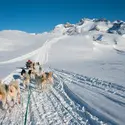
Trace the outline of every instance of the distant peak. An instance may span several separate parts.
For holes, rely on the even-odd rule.
[[[117,34],[121,35],[125,34],[125,22],[121,21],[122,20],[117,20],[113,22],[111,22],[105,18],[95,18],[91,19],[87,18],[81,18],[79,22],[75,24],[70,24],[72,23],[67,22],[64,24],[60,24],[56,26],[55,27],[53,31],[53,33],[60,33],[64,34],[71,35],[83,34],[85,32],[94,31],[98,32],[96,31],[103,32]]]

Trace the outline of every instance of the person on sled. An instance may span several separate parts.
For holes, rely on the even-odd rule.
[[[29,69],[32,63],[31,59],[30,61],[29,59],[26,63],[26,68]]]

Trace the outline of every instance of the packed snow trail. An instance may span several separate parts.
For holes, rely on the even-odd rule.
[[[41,124],[45,125],[52,124],[62,124],[60,125],[69,124],[81,124],[79,125],[86,124],[95,124],[93,125],[100,124],[105,124],[103,123],[111,124],[115,125],[116,123],[102,115],[98,113],[98,115],[94,110],[92,111],[90,107],[86,106],[87,100],[87,98],[82,106],[79,102],[81,101],[78,96],[77,100],[71,97],[71,100],[69,97],[72,95],[70,94],[74,91],[69,91],[67,86],[67,83],[71,83],[76,84],[82,88],[83,87],[89,90],[89,93],[95,90],[91,90],[91,88],[96,88],[96,91],[99,92],[99,90],[103,91],[106,97],[106,93],[110,93],[116,97],[119,96],[124,99],[125,97],[123,96],[125,89],[125,88],[122,87],[112,83],[110,83],[103,81],[103,82],[98,80],[94,78],[84,77],[78,74],[72,73],[70,72],[53,69],[52,69],[54,73],[54,85],[47,91],[43,92],[39,91],[41,90],[35,89],[35,83],[31,83],[32,90],[30,103],[28,113],[28,117],[27,124]],[[27,99],[28,95],[28,91],[24,91],[23,89],[21,94],[22,100],[22,104],[18,106],[17,105],[11,110],[13,111],[9,112],[2,111],[1,118],[0,117],[1,124],[9,124],[10,122],[13,124],[23,124],[24,122],[24,116],[26,109]],[[13,73],[9,75],[9,77],[3,82],[7,82],[11,81],[12,77],[15,74]],[[121,105],[125,105],[124,102],[120,101],[116,103],[118,103]],[[15,72],[16,75],[19,72]],[[115,97],[114,99],[113,101],[115,101]]]
[[[16,58],[5,61],[0,62],[0,64],[6,64],[13,63],[25,60],[30,58],[34,60],[36,62],[41,62],[39,63],[43,64],[47,63],[48,59],[48,54],[49,50],[52,45],[53,44],[57,42],[61,39],[65,38],[67,36],[62,36],[60,37],[54,38],[50,40],[48,40],[43,44],[45,45],[43,45],[39,48],[38,49],[28,53],[19,57],[16,57]]]
[[[98,118],[87,111],[83,105],[81,108],[81,106],[69,98],[69,96],[65,93],[64,89],[63,80],[62,82],[59,76],[57,76],[54,72],[54,82],[53,86],[49,85],[47,91],[42,91],[36,88],[35,82],[33,82],[30,84],[31,90],[31,94],[28,112],[27,119],[26,123],[29,125],[29,124],[34,125],[87,125],[92,124],[97,125],[95,124],[102,125],[106,123],[102,121]],[[21,88],[21,105],[14,105],[16,106],[10,110],[12,111],[1,111],[0,114],[0,121],[1,125],[7,124],[5,125],[7,125],[11,124],[16,125],[24,124],[25,115],[26,111],[26,107],[28,98],[28,91]],[[8,79],[10,78],[11,79],[14,74],[14,73],[10,75],[9,75]],[[18,73],[19,72],[15,72],[16,76]],[[10,82],[9,81],[9,80],[6,81]]]

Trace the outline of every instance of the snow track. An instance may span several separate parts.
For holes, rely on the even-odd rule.
[[[55,74],[54,75],[54,84],[53,86],[49,85],[47,90],[42,92],[41,90],[34,88],[35,87],[35,83],[31,83],[31,95],[29,107],[28,111],[27,122],[25,122],[29,125],[82,125],[89,124],[88,119],[88,118],[91,119],[92,123],[101,124],[103,124],[104,123],[97,120],[99,119],[92,119],[89,114],[89,116],[86,115],[86,110],[85,112],[84,107],[82,107],[71,100],[65,92],[63,88],[63,81],[60,81],[60,77]],[[21,104],[19,105],[15,105],[10,111],[9,113],[9,110],[1,110],[0,115],[0,124],[3,125],[19,125],[24,124],[25,115],[27,102],[28,98],[28,91],[26,90],[22,90],[21,88]],[[11,77],[13,76],[9,75],[8,79],[13,78]],[[8,80],[7,80],[8,82],[10,81]]]
[[[125,114],[124,116],[125,106],[125,87],[123,86],[118,85],[118,84],[100,80],[96,78],[93,78],[70,72],[64,70],[52,69],[54,73],[58,76],[57,78],[61,80],[59,81],[62,81],[64,85],[64,90],[67,94],[74,102],[79,103],[81,107],[83,106],[86,110],[87,119],[90,121],[87,121],[91,124],[93,124],[101,123],[102,120],[104,123],[111,124],[115,125],[118,124],[124,125],[125,119],[124,121]],[[105,103],[100,103],[101,101]],[[92,120],[94,119],[95,121]]]
[[[57,69],[53,71],[57,72],[60,76],[61,75],[60,77],[65,79],[66,81],[71,82],[78,85],[82,87],[89,87],[87,86],[94,88],[98,88],[98,90],[102,90],[112,94],[116,95],[120,97],[125,98],[125,87],[123,86],[121,86],[117,84],[105,81],[100,80],[96,78],[94,78],[88,77],[73,73],[69,72],[62,70],[64,71],[58,70]]]
[[[48,59],[48,54],[49,50],[52,45],[53,44],[54,44],[61,39],[65,38],[66,36],[61,37],[63,36],[55,38],[54,38],[50,40],[48,40],[43,44],[45,45],[43,45],[37,49],[33,51],[19,57],[14,58],[9,60],[0,62],[0,66],[2,64],[6,64],[18,62],[25,60],[29,58],[33,58],[31,59],[35,60],[35,62],[39,61],[42,65],[43,64],[47,63]]]
[[[125,104],[123,100],[125,99],[125,88],[116,84],[107,82],[106,81],[102,81],[95,78],[91,78],[63,70],[51,69],[54,73],[54,84],[52,85],[48,85],[47,87],[48,89],[44,91],[40,91],[42,90],[36,88],[35,82],[31,82],[31,94],[29,107],[28,112],[27,121],[27,125],[100,125],[109,124],[109,125],[113,124],[113,125],[117,124],[117,123],[110,119],[106,117],[97,111],[95,111],[94,107],[92,107],[88,106],[87,101],[89,100],[85,99],[83,104],[79,103],[81,102],[79,96],[76,100],[71,93],[75,93],[74,92],[70,90],[68,85],[69,83],[71,87],[73,83],[74,84],[81,88],[84,88],[84,92],[85,91],[91,94],[92,93],[94,97],[95,95],[99,94],[121,106],[125,106]],[[28,97],[28,90],[25,90],[21,89],[21,104],[19,105],[15,105],[10,111],[9,113],[9,110],[1,110],[0,113],[0,124],[3,125],[23,125],[24,123],[26,108]],[[9,82],[14,74],[14,72],[7,77],[9,79],[5,79],[4,82]],[[19,72],[15,72],[16,75]]]
[[[68,98],[64,99],[63,96],[65,96],[65,93],[60,94],[59,89],[56,89],[63,87],[59,84],[56,84],[55,82],[54,87],[51,86],[50,85],[48,90],[44,92],[41,92],[43,91],[32,88],[31,91],[31,95],[28,113],[27,122],[28,125],[30,124],[35,125],[66,125],[70,124],[75,125],[73,124],[80,125],[85,124],[85,119],[82,118],[74,107],[70,107],[72,106],[70,105],[74,103],[69,99]],[[6,124],[7,125],[11,124],[15,125],[19,125],[24,124],[24,118],[25,116],[28,93],[27,91],[22,90],[22,104],[20,105],[15,105],[15,107],[11,109],[10,113],[9,110],[0,112],[0,124],[2,125]]]

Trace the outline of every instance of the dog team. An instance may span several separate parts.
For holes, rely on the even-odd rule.
[[[21,72],[20,76],[23,82],[22,82],[25,89],[29,86],[32,81],[33,80],[38,88],[40,87],[43,90],[47,88],[45,87],[49,84],[53,83],[53,76],[52,78],[53,73],[51,72],[44,72],[40,64],[38,63],[40,62],[35,62],[37,63],[30,61],[32,60],[28,60],[26,63],[26,68],[23,68]],[[16,104],[20,104],[21,103],[20,96],[20,87],[19,82],[18,80],[15,80],[11,81],[8,85],[1,82],[3,81],[0,81],[0,108],[3,109],[7,109],[8,107],[12,107]]]
[[[38,63],[40,62],[37,62],[35,63],[29,60],[26,62],[26,69],[22,69],[21,73],[21,77],[23,80],[23,86],[26,88],[30,84],[32,80],[34,80],[37,86],[42,88],[43,90],[44,88],[46,85],[46,84],[51,83],[53,83],[53,76],[52,78],[53,73],[51,72],[44,72],[40,64]]]

